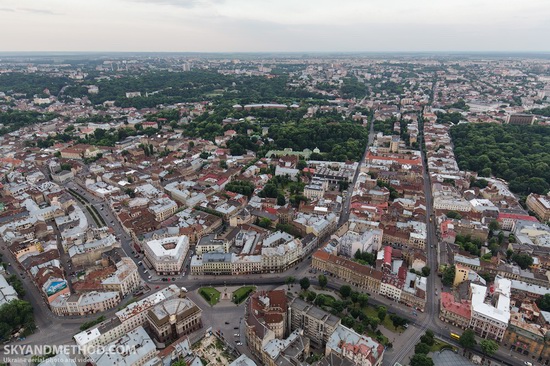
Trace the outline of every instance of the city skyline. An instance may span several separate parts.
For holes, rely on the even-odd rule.
[[[234,0],[122,0],[89,2],[60,0],[49,1],[47,5],[37,0],[12,1],[5,0],[0,3],[0,16],[5,29],[13,29],[0,48],[0,52],[46,52],[51,51],[70,52],[313,52],[545,52],[544,35],[549,33],[550,27],[545,16],[550,12],[550,4],[540,0],[519,3],[511,1],[462,2],[458,5],[425,0],[412,3],[402,0],[383,2],[378,0],[360,1],[351,0],[340,2],[337,6],[327,0],[291,2],[287,0],[277,2]]]

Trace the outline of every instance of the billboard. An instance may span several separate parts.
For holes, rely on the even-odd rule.
[[[46,289],[46,294],[49,296],[53,295],[58,292],[66,288],[68,286],[67,285],[66,281],[62,280],[52,281]]]

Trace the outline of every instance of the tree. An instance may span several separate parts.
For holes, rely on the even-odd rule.
[[[460,337],[459,342],[460,345],[466,349],[472,349],[475,347],[477,343],[475,339],[475,335],[474,331],[470,329],[466,329]]]
[[[491,231],[495,231],[500,229],[500,226],[498,222],[499,221],[493,220],[489,223],[489,228]]]
[[[538,299],[537,299],[536,303],[540,310],[550,312],[550,294],[546,294]]]
[[[272,223],[272,221],[270,219],[266,218],[260,218],[258,222],[258,226],[262,227],[263,228],[267,228],[271,227]]]
[[[415,354],[422,354],[426,355],[430,352],[430,348],[431,348],[428,344],[420,342],[421,343],[416,344],[415,349]]]
[[[352,290],[350,286],[348,285],[345,285],[341,286],[339,291],[342,297],[345,298],[349,297],[351,294]]]
[[[317,294],[316,293],[312,291],[308,291],[307,295],[306,297],[307,301],[311,302],[315,302],[314,301],[317,296]]]
[[[319,284],[322,289],[323,289],[327,286],[328,280],[326,276],[322,274],[321,273],[318,277]]]
[[[454,264],[446,269],[445,270],[443,274],[442,281],[443,284],[447,286],[451,286],[453,284],[456,270]]]
[[[431,271],[430,267],[426,266],[425,265],[422,269],[422,274],[424,277],[428,277],[430,275]]]
[[[434,366],[434,364],[432,358],[428,357],[424,354],[416,354],[414,355],[413,355],[410,362],[410,366]]]
[[[220,168],[225,169],[229,168],[228,167],[226,160],[220,160],[219,164]]]
[[[499,347],[499,346],[495,341],[488,339],[484,339],[480,341],[480,346],[484,354],[490,356],[496,353]]]
[[[310,286],[310,280],[306,277],[305,277],[301,279],[299,283],[300,283],[300,288],[301,286],[302,290],[307,290]]]
[[[449,218],[460,220],[462,217],[458,212],[454,211],[451,211],[447,212],[446,216]]]
[[[430,346],[432,346],[435,342],[435,340],[432,335],[431,337],[429,334],[425,334],[421,336],[420,340],[421,342],[426,344]]]
[[[284,206],[286,204],[286,200],[283,194],[278,194],[277,197],[277,205],[280,206]]]
[[[517,254],[519,253],[516,253],[512,255],[512,260],[520,266],[520,268],[525,269],[527,268],[533,264],[533,259],[530,255],[523,253]]]
[[[357,302],[358,302],[360,307],[363,308],[368,304],[369,296],[366,294],[363,293],[359,294],[357,298]]]
[[[379,306],[377,309],[377,315],[381,322],[383,322],[387,314],[387,310],[385,306]]]

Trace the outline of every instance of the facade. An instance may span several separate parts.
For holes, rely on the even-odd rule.
[[[100,351],[90,353],[88,357],[93,365],[98,366],[127,365],[137,366],[150,365],[161,365],[161,360],[157,357],[158,353],[156,346],[143,327],[141,326],[129,332],[107,346],[109,350],[114,350],[109,352]]]
[[[534,124],[535,116],[531,114],[511,114],[513,115],[508,115],[506,118],[506,122],[510,124],[517,125],[530,125]]]
[[[147,316],[147,322],[149,327],[157,340],[162,343],[173,341],[184,335],[191,333],[201,328],[202,324],[201,316],[203,311],[192,301],[186,298],[176,298],[168,300],[158,304],[148,311]]]
[[[144,250],[145,256],[148,261],[159,275],[173,275],[181,272],[184,261],[189,249],[189,240],[187,236],[183,235],[148,241],[144,245]]]
[[[330,273],[350,284],[364,289],[371,292],[379,293],[382,279],[382,272],[371,267],[362,265],[347,259],[330,254],[320,249],[312,255],[312,268],[328,273]]]
[[[528,208],[534,212],[541,221],[546,222],[550,220],[550,200],[548,196],[539,195],[532,192],[526,199],[526,204]]]
[[[298,297],[296,297],[291,301],[289,309],[291,322],[291,329],[295,330],[299,329],[303,330],[304,335],[310,339],[313,346],[320,348],[324,347],[329,338],[341,321],[339,318],[317,307],[306,302]]]
[[[113,274],[101,282],[103,288],[108,291],[117,291],[124,297],[132,292],[140,285],[141,279],[139,275],[137,266],[131,258],[124,257],[116,264],[117,270]]]
[[[181,290],[175,284],[170,286],[147,297],[129,305],[116,313],[115,317],[107,320],[95,327],[81,332],[74,336],[76,344],[82,347],[84,355],[87,355],[87,351],[93,347],[106,345],[138,327],[146,324],[148,310],[163,301],[183,295]]]
[[[245,323],[245,335],[248,346],[252,353],[262,359],[263,348],[267,345],[269,341],[276,339],[281,340],[286,336],[288,325],[287,311],[288,307],[286,294],[284,290],[275,290],[267,292],[257,292],[250,296],[246,304]]]
[[[384,346],[366,335],[360,335],[353,330],[340,324],[330,337],[327,343],[325,351],[325,355],[328,356],[333,353],[349,360],[353,362],[357,365],[368,366],[381,366],[384,354]]]
[[[456,301],[452,293],[442,292],[440,302],[440,314],[439,316],[441,320],[466,330],[469,326],[471,319],[471,304],[469,300]]]
[[[92,291],[84,294],[60,295],[50,303],[50,308],[55,315],[62,316],[80,315],[80,316],[92,314],[105,311],[118,305],[121,299],[119,291],[103,292]]]
[[[495,305],[485,303],[485,300],[487,288],[481,285],[470,284],[472,311],[472,315],[469,327],[476,332],[476,334],[482,338],[487,338],[492,339],[498,342],[502,341],[505,332],[507,328],[510,317],[510,303],[511,281],[497,276],[495,280],[493,297],[492,301]]]
[[[510,348],[510,350],[532,358],[536,361],[543,365],[550,365],[550,328],[549,323],[542,327],[538,324],[527,323],[522,318],[521,314],[515,313],[512,317],[509,324],[502,341],[504,344],[505,348]]]

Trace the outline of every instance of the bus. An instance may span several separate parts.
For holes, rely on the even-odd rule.
[[[450,335],[450,337],[456,340],[459,340],[460,339],[460,335],[451,332]]]

